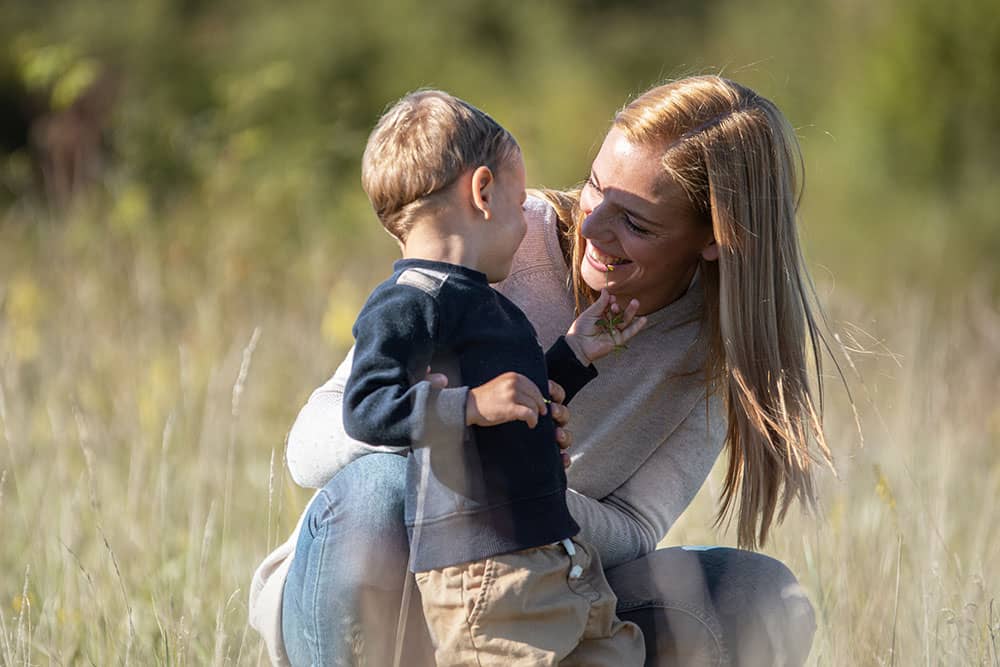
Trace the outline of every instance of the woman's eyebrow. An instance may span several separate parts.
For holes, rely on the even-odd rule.
[[[619,207],[630,215],[651,226],[658,226],[658,223],[635,211],[635,209],[624,204],[620,204]],[[590,169],[590,178],[599,191],[601,189],[600,182],[593,168]],[[635,195],[629,195],[637,198]]]

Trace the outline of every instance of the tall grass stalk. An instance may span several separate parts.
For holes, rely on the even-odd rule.
[[[248,231],[233,223],[168,237],[152,229],[110,230],[102,221],[81,216],[39,226],[34,236],[0,224],[0,574],[0,664],[260,665],[267,660],[255,633],[247,629],[246,593],[254,567],[289,532],[312,493],[294,486],[283,464],[286,431],[311,390],[325,380],[339,362],[354,313],[330,316],[330,293],[363,293],[368,286],[339,283],[357,275],[379,277],[363,265],[331,272],[321,242],[288,259],[289,273],[252,281],[267,268],[246,251]],[[999,667],[1000,511],[992,500],[1000,494],[1000,414],[995,389],[1000,370],[1000,305],[992,295],[973,291],[960,299],[939,300],[900,285],[896,299],[876,304],[842,292],[824,298],[850,359],[857,413],[830,378],[826,419],[837,474],[820,474],[821,514],[815,518],[792,512],[765,549],[795,571],[816,607],[818,624],[810,665],[991,665]],[[735,537],[710,529],[722,476],[714,474],[663,544],[732,544]]]

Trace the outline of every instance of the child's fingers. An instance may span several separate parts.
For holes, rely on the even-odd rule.
[[[644,315],[633,320],[626,328],[622,329],[619,333],[621,340],[618,344],[622,344],[628,341],[644,328],[647,322],[647,318]]]
[[[622,320],[619,328],[622,329],[626,328],[632,321],[636,315],[640,305],[637,299],[631,299],[623,312]]]
[[[538,412],[527,405],[521,405],[520,404],[512,406],[511,411],[513,419],[523,421],[527,423],[529,427],[533,429],[538,424]]]
[[[516,379],[515,390],[515,398],[516,402],[530,407],[533,406],[537,409],[537,414],[544,414],[548,411],[547,402],[536,384],[525,376],[518,374]]]
[[[548,406],[543,396],[533,382],[527,381],[524,387],[519,386],[515,398],[516,402],[530,408],[534,408],[537,414],[544,414],[548,411]]]
[[[609,294],[606,289],[602,289],[596,301],[587,308],[584,312],[594,317],[595,319],[601,316],[607,308],[609,304],[613,301],[614,297]]]
[[[555,435],[557,443],[560,449],[568,449],[572,443],[572,433],[566,429],[559,427],[557,427],[555,431]]]

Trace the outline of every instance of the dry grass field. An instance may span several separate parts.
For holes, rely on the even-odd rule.
[[[277,271],[258,260],[265,248],[232,231],[239,225],[163,230],[104,224],[83,213],[65,220],[0,225],[0,665],[240,665],[265,663],[258,637],[246,627],[248,581],[257,562],[288,533],[310,494],[294,486],[283,466],[283,436],[311,389],[332,372],[346,344],[359,293],[381,273],[358,264],[358,287],[328,265],[330,248],[318,242]],[[856,401],[861,430],[829,364],[827,422],[837,470],[821,474],[822,512],[814,518],[793,510],[765,549],[796,571],[816,606],[820,625],[810,665],[1000,665],[1000,400],[1000,311],[995,300],[974,291],[956,301],[935,300],[899,285],[893,299],[873,304],[841,291],[825,295],[832,324],[851,355],[843,364]],[[714,476],[668,537],[667,544],[732,543],[732,533],[717,534],[711,526],[721,478]]]

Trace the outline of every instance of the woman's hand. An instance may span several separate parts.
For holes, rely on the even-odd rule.
[[[640,302],[632,298],[623,312],[614,297],[603,288],[598,299],[579,316],[571,325],[565,337],[567,342],[582,363],[588,364],[607,355],[614,350],[619,350],[645,326],[647,320],[644,316],[636,317]]]
[[[560,451],[564,468],[568,468],[572,464],[567,450],[572,443],[572,433],[565,428],[570,418],[570,410],[562,403],[565,399],[565,390],[557,383],[550,380],[548,385],[551,398],[549,409],[556,426],[555,435]]]
[[[434,389],[443,389],[447,387],[448,383],[447,375],[442,373],[432,372],[431,368],[428,366],[425,380],[429,382]]]

